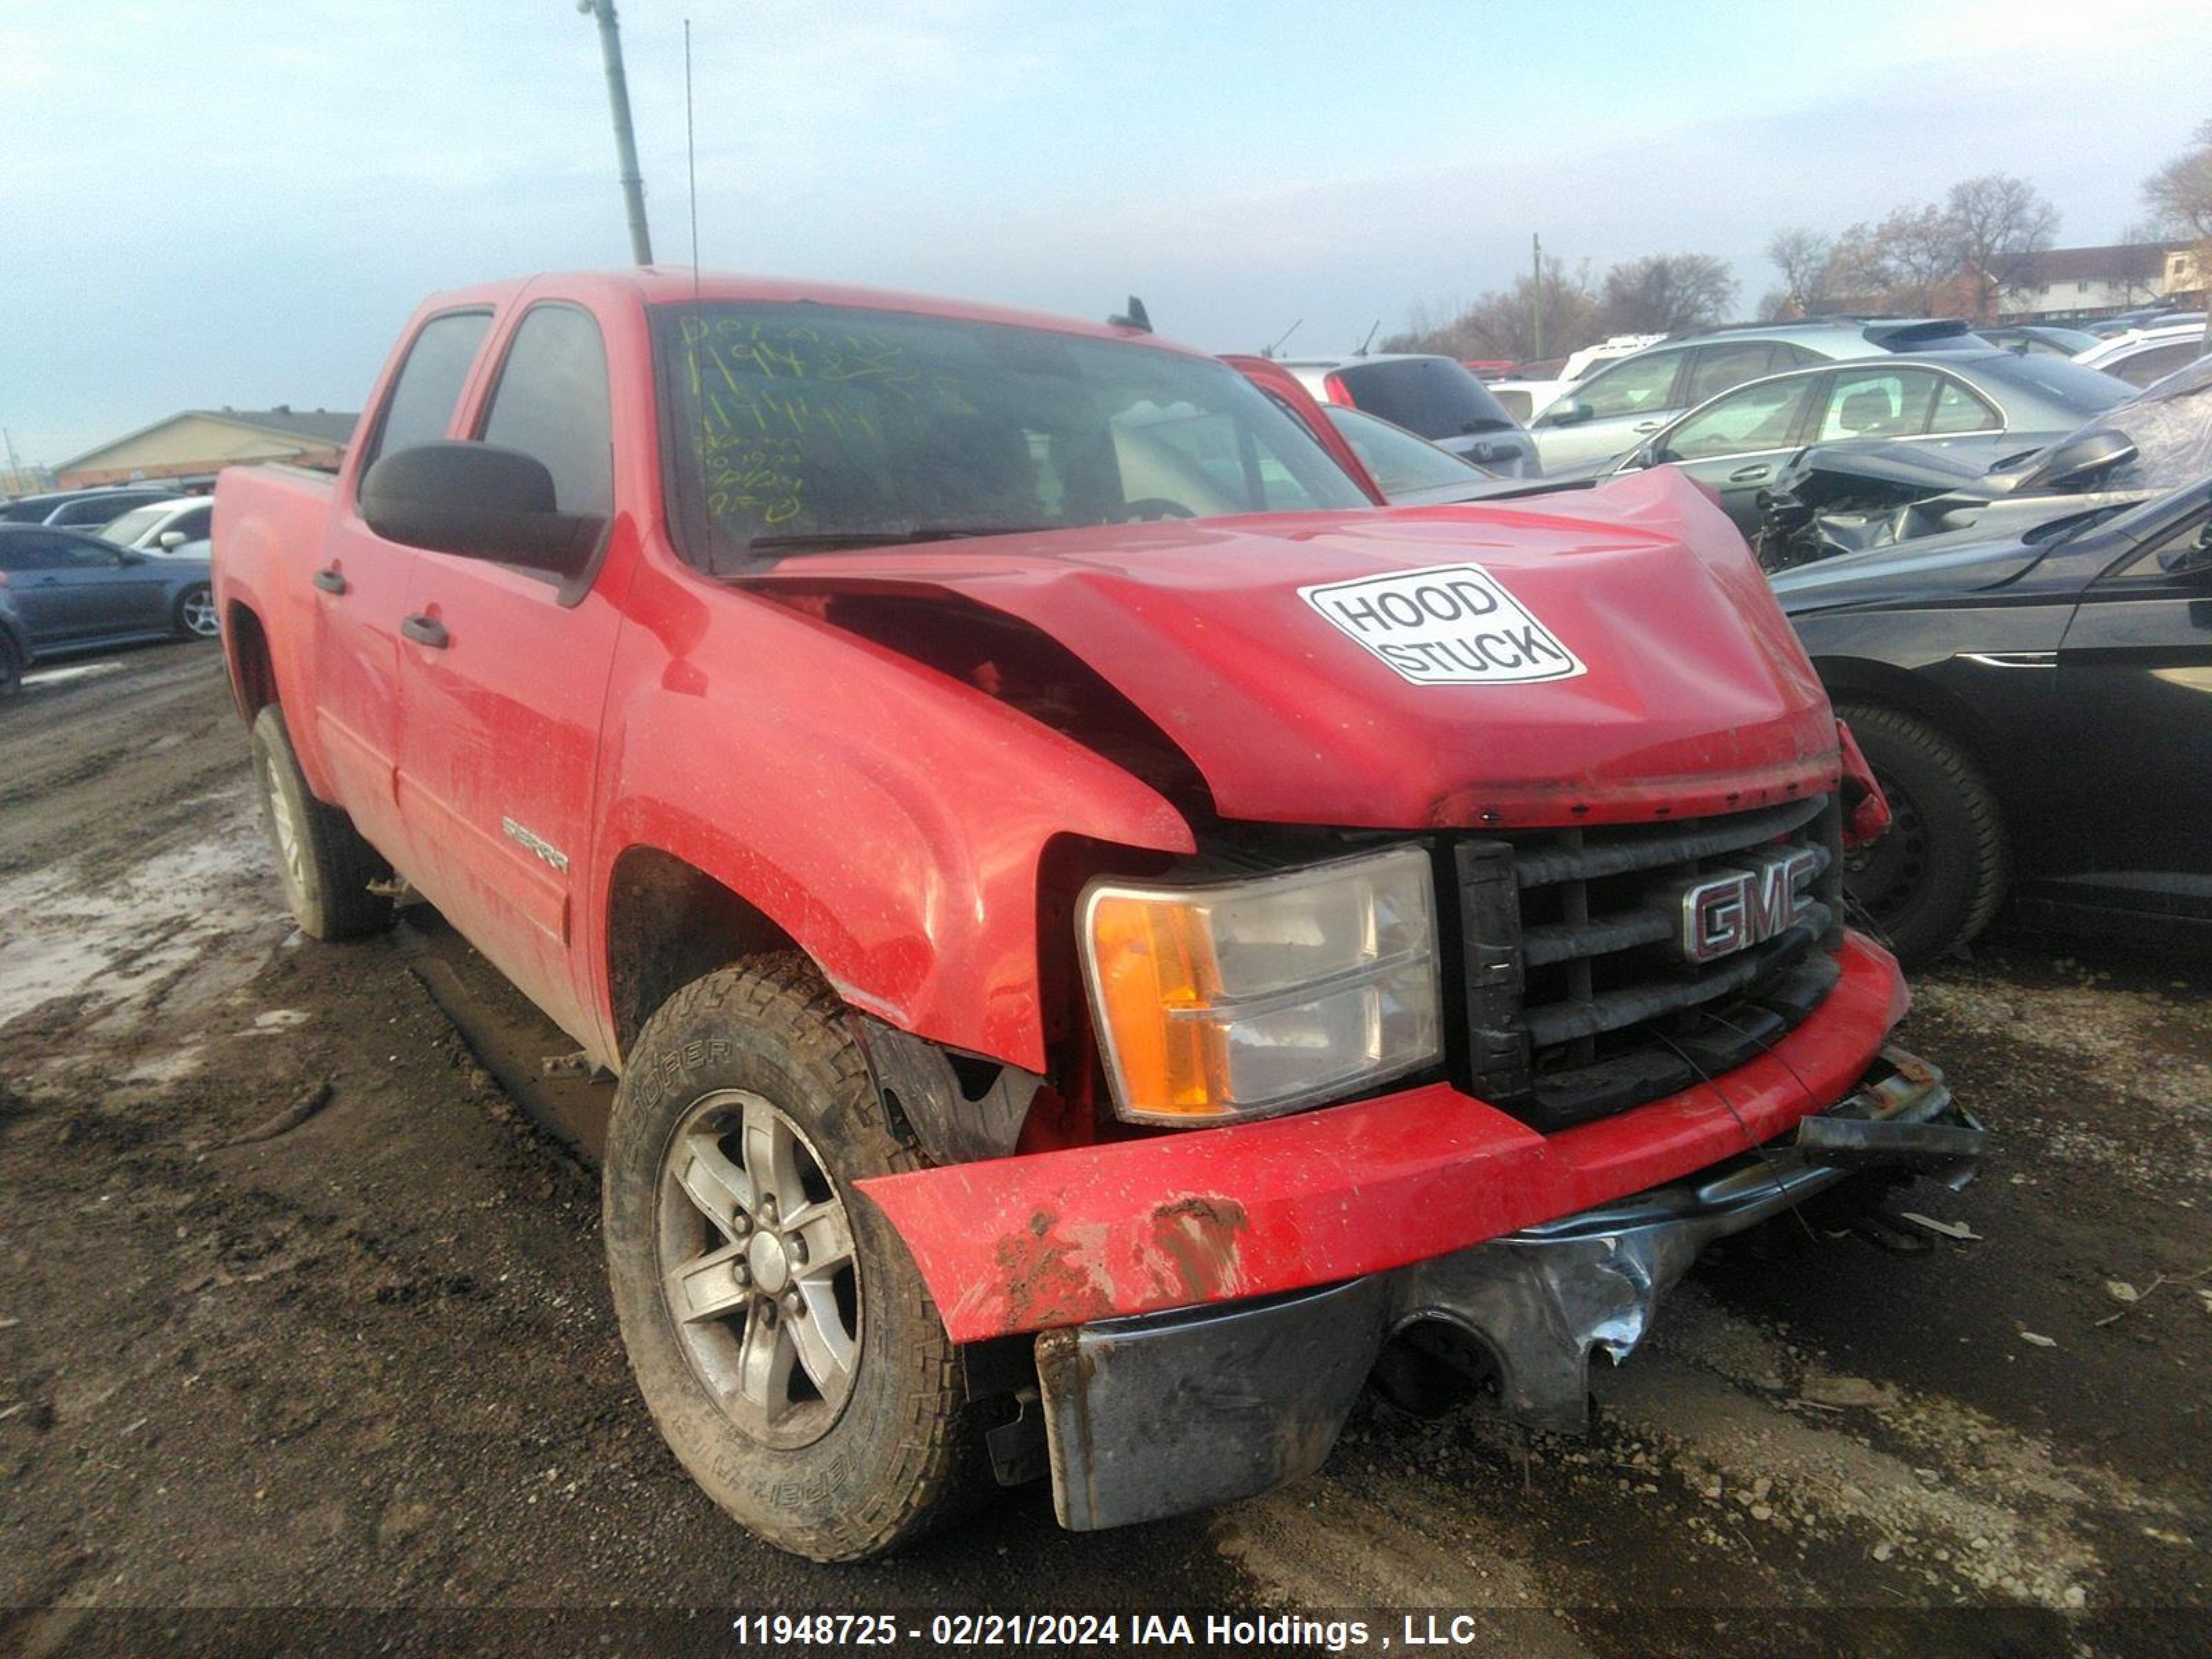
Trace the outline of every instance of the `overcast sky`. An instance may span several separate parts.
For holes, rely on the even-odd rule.
[[[1778,226],[1838,227],[1993,168],[2028,176],[2063,210],[2062,244],[2110,241],[2137,215],[2137,184],[2212,112],[2212,21],[2190,0],[1798,5],[1291,0],[621,0],[656,253],[687,258],[682,18],[694,22],[701,258],[709,265],[921,289],[1097,317],[1137,292],[1163,332],[1214,350],[1255,349],[1302,317],[1296,348],[1347,349],[1373,321],[1480,292],[1525,268],[1531,230],[1568,261],[1701,250],[1734,260],[1746,313],[1772,280],[1759,250]],[[536,270],[618,264],[629,258],[594,26],[567,0],[7,1],[0,9],[0,418],[25,459],[50,462],[187,406],[357,407],[399,323],[428,290]]]

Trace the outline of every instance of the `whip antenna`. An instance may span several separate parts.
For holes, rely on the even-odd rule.
[[[687,161],[691,262],[693,270],[695,305],[698,299],[700,288],[696,163],[693,112],[693,88],[690,19],[687,18],[684,21]]]

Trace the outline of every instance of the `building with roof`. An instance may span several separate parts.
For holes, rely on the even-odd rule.
[[[2000,301],[2001,319],[2006,322],[2092,319],[2151,303],[2164,296],[2167,279],[2168,251],[2162,244],[2148,243],[2050,249],[2022,257],[2009,271]]]
[[[300,411],[282,404],[268,410],[192,410],[173,415],[61,462],[55,470],[61,489],[209,475],[227,465],[275,461],[335,470],[358,421],[357,414],[319,410]]]

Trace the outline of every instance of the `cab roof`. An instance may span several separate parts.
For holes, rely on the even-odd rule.
[[[1187,355],[1204,355],[1138,329],[1084,322],[1059,315],[898,290],[791,278],[659,264],[610,270],[547,273],[471,286],[436,294],[428,304],[433,309],[470,304],[507,305],[540,290],[554,289],[616,301],[628,298],[648,307],[703,302],[808,303],[996,324],[1128,343],[1147,343]]]

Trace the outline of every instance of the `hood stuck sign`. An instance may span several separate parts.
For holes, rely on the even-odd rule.
[[[1572,678],[1587,672],[1579,659],[1479,565],[1459,564],[1299,588],[1300,594],[1334,626],[1368,649],[1410,684],[1437,685],[1530,683]]]

